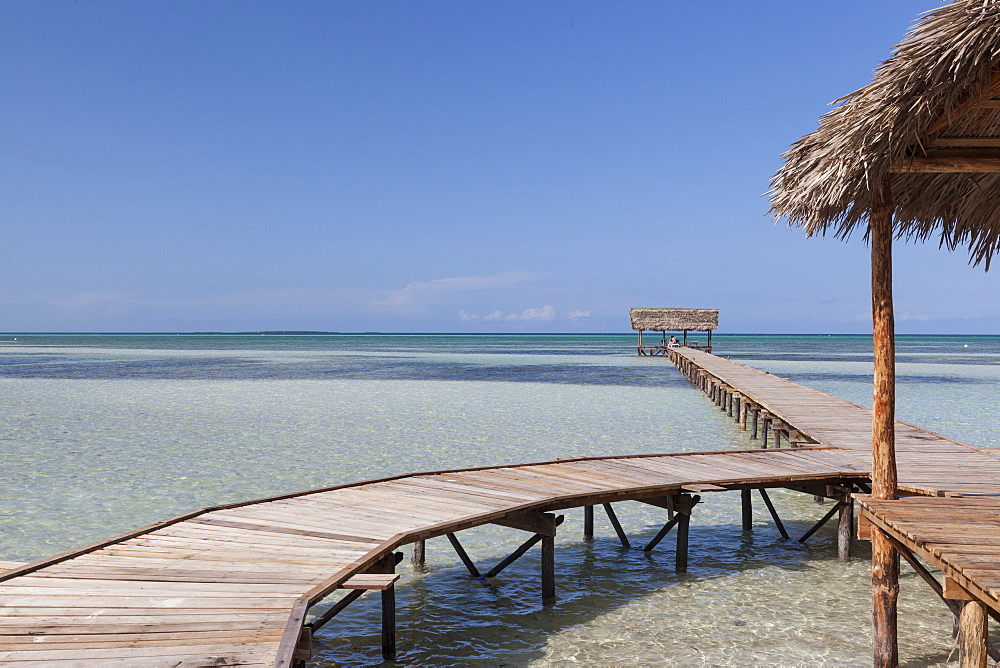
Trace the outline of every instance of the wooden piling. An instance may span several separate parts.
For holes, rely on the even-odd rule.
[[[424,540],[419,540],[412,543],[411,558],[411,563],[414,567],[423,568],[425,564],[426,544]]]
[[[690,513],[679,513],[674,517],[677,523],[675,565],[675,572],[680,573],[687,572],[688,562],[689,529],[690,519]]]
[[[843,561],[849,560],[851,553],[851,540],[853,532],[854,518],[854,502],[849,492],[844,502],[840,507],[839,513],[838,530],[838,560]]]
[[[742,523],[742,529],[745,531],[752,531],[753,526],[752,521],[752,504],[751,489],[741,489]]]
[[[555,536],[542,536],[541,543],[541,585],[543,602],[547,602],[555,599]]]
[[[959,628],[959,660],[960,668],[985,668],[987,664],[987,625],[986,606],[978,600],[971,600],[966,602],[960,613]]]
[[[675,572],[680,573],[687,572],[688,562],[689,532],[690,518],[694,506],[700,501],[701,496],[682,494],[674,497],[674,503],[676,528]]]
[[[583,534],[585,540],[592,540],[594,535],[594,508],[592,505],[584,506],[584,525]]]
[[[390,661],[396,659],[396,634],[395,611],[395,591],[394,586],[391,586],[381,592],[381,599],[382,607],[381,616],[382,626],[381,633],[382,655],[385,660]]]

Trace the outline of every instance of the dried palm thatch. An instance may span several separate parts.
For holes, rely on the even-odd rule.
[[[629,313],[633,330],[642,331],[710,331],[718,328],[718,309],[701,309],[631,308]]]
[[[831,230],[837,238],[846,238],[860,226],[867,236],[867,220],[875,190],[888,178],[893,200],[894,236],[919,241],[936,237],[945,248],[968,247],[971,264],[983,264],[988,269],[991,257],[1000,251],[1000,114],[1000,48],[1000,0],[958,0],[926,14],[894,50],[892,57],[877,68],[871,84],[833,103],[839,105],[821,119],[818,130],[798,140],[784,156],[785,163],[772,180],[770,194],[774,218],[786,218],[789,226],[802,226],[810,236]],[[928,157],[951,162],[949,168],[923,172]],[[976,170],[955,168],[966,158],[981,158]],[[923,158],[924,167],[915,166]],[[992,168],[982,166],[992,160]]]

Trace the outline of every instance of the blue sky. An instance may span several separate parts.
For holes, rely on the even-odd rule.
[[[868,249],[861,240],[807,239],[766,217],[768,181],[789,143],[813,129],[830,101],[863,85],[920,13],[940,5],[935,0],[866,0],[681,3],[552,1],[76,2],[7,0],[0,4],[0,218],[4,259],[0,267],[0,331],[237,331],[274,330],[496,332],[627,332],[627,309],[634,306],[717,307],[724,332],[869,332]],[[897,331],[902,332],[1000,333],[998,277],[931,245],[897,247]]]

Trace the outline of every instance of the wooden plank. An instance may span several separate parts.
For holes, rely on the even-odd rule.
[[[393,586],[400,576],[396,574],[362,573],[354,575],[347,579],[340,587],[344,589],[369,590],[385,590]]]

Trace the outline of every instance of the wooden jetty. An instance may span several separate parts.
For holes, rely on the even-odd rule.
[[[987,654],[1000,665],[1000,653],[987,641],[987,617],[1000,621],[1000,457],[994,449],[977,449],[912,425],[897,421],[894,428],[898,476],[897,489],[903,498],[879,499],[867,494],[851,495],[860,503],[859,538],[870,540],[872,525],[885,532],[896,552],[905,559],[955,614],[960,632],[961,666],[985,666]],[[783,438],[790,446],[821,445],[835,447],[870,468],[872,419],[867,409],[746,366],[692,349],[673,349],[669,354],[680,370],[755,438],[760,437],[762,447],[779,446]],[[938,581],[925,564],[941,570],[944,581]]]
[[[472,576],[491,578],[536,545],[541,545],[541,598],[548,601],[556,595],[555,539],[565,508],[584,508],[584,537],[593,536],[596,506],[602,506],[623,545],[630,541],[614,510],[615,502],[638,501],[664,509],[664,527],[642,549],[653,550],[673,531],[676,571],[686,571],[691,518],[703,493],[739,490],[743,501],[743,529],[749,529],[752,490],[756,489],[783,536],[788,536],[766,491],[781,487],[837,500],[830,512],[798,540],[805,540],[836,513],[839,517],[838,553],[846,558],[850,547],[854,492],[868,491],[871,419],[866,409],[696,349],[672,348],[669,355],[685,375],[761,443],[761,450],[580,458],[525,464],[412,474],[203,509],[31,564],[15,565],[0,576],[0,664],[42,666],[200,666],[211,665],[296,666],[309,659],[312,633],[367,591],[380,591],[382,606],[382,652],[387,659],[396,655],[394,572],[403,555],[396,549],[411,544],[413,560],[422,562],[424,541],[445,535]],[[1000,520],[1000,457],[900,422],[897,426],[901,487],[914,496],[889,502],[860,496],[862,538],[870,526],[883,528],[962,619],[963,628],[984,629],[986,616],[1000,611],[997,525]],[[490,523],[526,532],[525,543],[483,574],[460,544],[459,531]],[[987,644],[968,631],[966,657],[985,656]],[[332,595],[341,597],[320,615],[309,610]],[[945,572],[942,584],[920,562],[920,558]]]
[[[311,633],[344,607],[338,603],[325,616],[307,623],[308,609],[339,589],[349,589],[348,603],[366,589],[383,591],[383,652],[388,659],[395,655],[393,576],[398,546],[413,543],[419,556],[424,539],[447,535],[473,576],[480,575],[455,533],[489,522],[526,531],[531,537],[519,551],[485,574],[490,578],[536,543],[542,543],[542,599],[555,596],[554,540],[561,519],[553,511],[585,506],[585,533],[593,533],[593,506],[602,504],[624,545],[629,543],[611,504],[632,499],[665,508],[665,528],[644,548],[652,551],[668,531],[676,528],[676,570],[686,571],[689,517],[703,492],[745,489],[779,487],[843,485],[868,479],[868,471],[832,448],[730,452],[569,459],[542,463],[415,474],[200,510],[61,555],[16,568],[0,576],[0,662],[4,665],[90,665],[157,666],[252,665],[289,666],[308,658]]]

